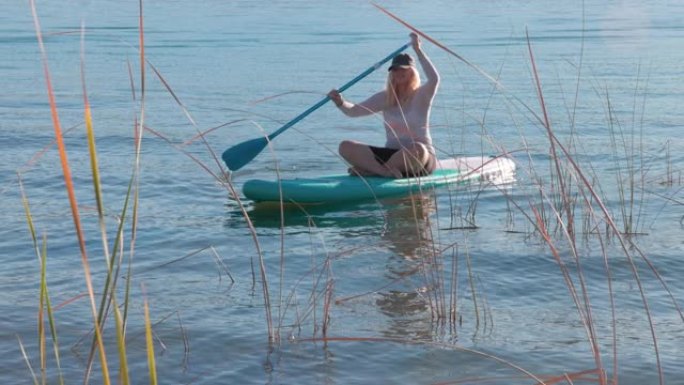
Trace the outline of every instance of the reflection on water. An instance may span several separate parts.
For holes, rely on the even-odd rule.
[[[282,205],[278,202],[261,202],[257,203],[250,203],[246,208],[247,213],[255,228],[278,229],[282,227],[292,230],[298,231],[302,228],[326,228],[343,229],[358,232],[370,229],[376,230],[381,228],[385,219],[381,204],[376,202],[354,203],[344,203],[332,205],[317,205],[311,204],[305,205],[286,203]],[[227,226],[233,228],[245,228],[244,215],[240,210],[236,208],[228,211]]]
[[[386,216],[386,230],[382,238],[388,241],[388,248],[393,251],[404,260],[414,261],[419,260],[422,254],[426,252],[424,249],[432,245],[432,237],[429,219],[431,214],[436,211],[436,207],[433,194],[416,194],[408,198],[396,201],[393,205],[387,205]]]
[[[386,277],[394,283],[389,290],[378,293],[380,297],[376,302],[381,312],[390,318],[388,329],[383,332],[384,336],[425,340],[432,340],[433,296],[437,288],[430,278],[435,272],[434,244],[432,235],[431,216],[436,210],[434,194],[415,195],[387,206],[386,215],[386,230],[382,236],[390,253],[387,263]]]
[[[246,207],[247,213],[257,231],[285,229],[290,235],[302,232],[309,232],[312,228],[333,230],[337,237],[376,237],[372,234],[379,234],[381,256],[386,256],[385,275],[388,284],[385,289],[376,292],[376,304],[380,312],[387,316],[388,324],[382,333],[386,336],[432,341],[435,300],[441,284],[435,274],[441,274],[441,264],[436,256],[435,243],[433,236],[432,221],[437,210],[435,193],[433,192],[397,199],[388,199],[377,202],[349,203],[334,205],[309,205],[266,203],[251,204]],[[241,211],[234,209],[229,211],[226,220],[229,227],[244,228],[245,220]]]

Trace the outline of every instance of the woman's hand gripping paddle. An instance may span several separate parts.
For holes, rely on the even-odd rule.
[[[229,170],[233,171],[237,171],[251,161],[267,146],[268,142],[274,139],[289,128],[328,102],[330,99],[327,95],[326,97],[266,137],[261,137],[249,140],[238,144],[226,150],[222,155],[222,157]],[[400,53],[407,49],[411,43],[407,43],[383,59],[372,66],[352,80],[342,86],[338,89],[341,93],[377,69]]]

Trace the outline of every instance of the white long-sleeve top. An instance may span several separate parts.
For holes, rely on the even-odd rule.
[[[426,81],[416,91],[414,95],[405,105],[387,106],[387,90],[380,91],[362,102],[357,104],[346,101],[339,107],[346,116],[353,117],[365,116],[375,113],[382,112],[386,134],[386,147],[395,149],[399,149],[403,146],[409,146],[416,142],[425,144],[430,151],[434,153],[430,131],[429,123],[431,106],[439,84],[439,75],[434,66],[426,55],[421,50],[416,52],[419,61],[426,76]]]

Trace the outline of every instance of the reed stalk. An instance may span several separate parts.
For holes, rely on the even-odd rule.
[[[81,223],[79,211],[72,180],[71,173],[63,140],[63,135],[59,118],[48,65],[46,49],[43,42],[41,29],[34,0],[30,0],[31,9],[36,33],[40,50],[51,113],[65,183],[71,208],[72,216],[78,240],[87,289],[88,290],[92,314],[95,325],[95,332],[104,384],[109,385],[110,379],[108,364],[101,332],[102,332],[100,324],[97,318],[97,308],[95,302],[95,296],[91,278],[90,267],[85,244],[85,240]]]
[[[549,129],[549,139],[554,142],[562,152],[566,158],[570,167],[586,189],[592,200],[599,208],[608,229],[615,237],[618,241],[621,248],[622,249],[631,269],[641,297],[644,310],[649,323],[649,327],[654,347],[654,351],[659,378],[659,382],[663,385],[664,381],[658,345],[658,341],[655,330],[649,304],[644,291],[641,279],[633,259],[629,250],[630,246],[623,237],[617,225],[614,221],[610,213],[586,176],[572,156],[565,147]],[[601,363],[597,348],[593,348],[596,353],[597,364]],[[596,345],[595,338],[590,338],[592,345]],[[553,243],[547,242],[551,248]],[[649,260],[642,255],[645,261]],[[588,309],[589,304],[585,302]],[[601,369],[601,364],[597,366]]]
[[[145,333],[146,339],[147,357],[149,376],[150,385],[157,385],[157,377],[156,362],[154,352],[154,345],[152,328],[150,318],[148,301],[145,298],[144,305]]]
[[[21,174],[18,174],[18,180],[30,235],[32,238],[35,252],[37,257],[40,262],[40,289],[38,319],[38,329],[41,364],[41,371],[42,383],[45,384],[47,380],[47,364],[45,325],[44,316],[46,312],[51,336],[53,351],[57,367],[59,384],[64,384],[59,351],[59,346],[53,309],[51,304],[47,281],[47,236],[43,235],[41,246],[39,247],[36,233],[31,213],[29,202],[24,189]]]
[[[130,291],[130,264],[122,316],[116,298],[116,281],[122,260],[117,261],[117,255],[122,255],[123,247],[123,227],[128,210],[129,201],[133,195],[133,221],[131,243],[131,259],[133,253],[136,230],[138,199],[137,183],[139,173],[142,130],[136,130],[136,166],[129,184],[114,244],[113,252],[110,252],[105,219],[106,216],[102,194],[97,152],[91,109],[88,97],[85,75],[85,27],[81,26],[81,78],[83,93],[84,116],[93,184],[93,189],[97,207],[98,220],[107,274],[99,308],[95,304],[95,294],[92,283],[88,256],[72,179],[63,139],[64,134],[60,123],[38,16],[34,0],[30,4],[41,56],[55,134],[55,141],[59,154],[77,236],[86,283],[94,327],[94,335],[86,370],[84,382],[89,382],[93,359],[96,352],[100,360],[100,367],[103,384],[110,384],[109,363],[105,354],[103,338],[103,328],[110,305],[114,308],[114,312],[117,348],[119,359],[119,384],[130,384],[125,333]],[[45,383],[47,370],[46,365],[44,317],[46,309],[50,327],[60,384],[64,384],[59,353],[59,347],[53,313],[47,288],[46,269],[46,239],[43,240],[42,252],[38,250],[38,242],[27,199],[19,176],[20,186],[30,232],[41,264],[40,302],[39,317],[39,342],[43,383]],[[144,62],[144,41],[142,4],[140,0],[140,26],[141,62]],[[140,126],[144,123],[144,68],[141,69],[142,87]],[[148,329],[151,333],[149,325],[149,310],[145,302]],[[154,350],[148,352],[148,359],[154,360]],[[156,384],[155,376],[151,377]]]
[[[117,275],[114,271],[114,266],[118,243],[114,243],[114,255],[110,255],[105,218],[105,213],[101,187],[101,183],[98,163],[97,150],[92,118],[92,114],[87,91],[85,71],[85,28],[82,24],[81,31],[81,76],[84,111],[84,116],[93,184],[93,189],[97,207],[98,221],[105,262],[107,269],[107,274],[98,313],[98,323],[104,327],[111,303],[116,307],[115,292]],[[120,368],[127,369],[119,372],[123,383],[128,383],[128,376],[125,349],[123,322],[119,314],[115,315],[117,342],[119,350]],[[97,341],[93,341],[89,356],[87,373],[90,372],[91,364]],[[126,217],[123,211],[122,218]]]
[[[330,343],[360,342],[377,343],[392,343],[406,345],[427,346],[429,347],[450,349],[467,353],[497,362],[518,372],[527,378],[537,381],[540,384],[546,384],[542,378],[526,369],[510,361],[492,354],[451,344],[438,342],[431,342],[381,337],[329,337],[325,338],[312,338],[298,340],[302,343],[307,342],[317,343],[315,342]]]
[[[560,143],[556,143],[555,137],[552,131],[544,99],[541,85],[528,33],[526,33],[528,50],[539,99],[545,122],[544,126],[547,131],[560,190],[561,198],[566,209],[566,216],[567,224],[563,223],[560,214],[556,210],[557,223],[561,225],[566,236],[577,266],[582,296],[581,301],[567,268],[562,259],[536,209],[531,207],[537,218],[537,228],[546,242],[559,266],[584,326],[589,340],[597,368],[602,369],[603,367],[598,341],[594,327],[590,303],[583,277],[575,243],[575,237],[573,219],[567,200],[570,199],[566,192],[564,180],[559,158],[556,149],[556,145],[561,146]],[[606,379],[602,378],[600,382],[605,383]],[[570,154],[564,153],[569,158]]]
[[[223,186],[235,200],[247,224],[256,249],[269,343],[280,342],[282,327],[292,305],[294,309],[295,327],[301,331],[302,324],[311,317],[313,324],[312,338],[299,340],[306,342],[382,342],[412,344],[417,342],[400,339],[331,336],[332,306],[359,296],[335,299],[335,281],[332,275],[332,256],[327,253],[321,263],[312,247],[311,266],[286,297],[284,290],[286,257],[284,201],[280,201],[280,260],[277,325],[274,327],[265,255],[260,246],[258,234],[228,175],[204,137],[219,128],[246,120],[239,119],[201,131],[184,104],[158,69],[145,57],[143,3],[139,1],[139,43],[141,88],[140,110],[135,122],[135,165],[129,182],[111,251],[108,239],[91,108],[88,98],[85,77],[84,26],[82,30],[81,71],[85,123],[100,235],[107,271],[99,308],[95,303],[88,257],[70,170],[58,115],[34,0],[30,0],[46,80],[55,135],[73,219],[77,234],[94,326],[94,332],[85,382],[88,382],[95,353],[100,359],[103,382],[109,385],[110,377],[103,339],[104,326],[111,308],[114,317],[119,365],[119,384],[130,384],[126,337],[132,275],[132,262],[137,238],[141,168],[141,149],[143,133],[147,131],[167,142],[196,163]],[[617,384],[618,376],[616,308],[607,245],[610,236],[614,236],[628,261],[649,323],[660,382],[664,382],[654,321],[635,260],[638,256],[646,263],[668,293],[684,322],[684,314],[656,268],[627,235],[637,232],[643,200],[635,198],[639,191],[644,191],[644,162],[636,163],[636,151],[643,151],[643,131],[639,134],[637,150],[634,126],[630,142],[625,134],[606,91],[607,119],[616,163],[618,189],[623,227],[619,228],[601,196],[600,187],[575,160],[574,128],[582,60],[581,56],[571,122],[573,133],[565,146],[555,134],[548,111],[529,35],[526,30],[527,47],[542,116],[531,112],[545,130],[549,146],[550,180],[534,175],[538,195],[525,206],[508,197],[507,206],[519,210],[548,248],[559,269],[587,338],[596,369],[551,376],[536,375],[515,364],[492,355],[448,344],[428,343],[429,346],[463,351],[496,361],[521,373],[523,377],[541,384],[572,383],[576,381],[591,381],[608,384],[590,296],[577,239],[578,208],[585,210],[585,232],[595,234],[601,248],[611,310],[613,384]],[[438,235],[434,234],[431,218],[426,219],[429,235],[419,229],[420,200],[411,196],[411,206],[418,239],[430,246],[421,251],[421,270],[428,292],[426,296],[433,321],[440,323],[448,322],[455,333],[458,314],[459,243],[440,249]],[[150,67],[197,131],[196,135],[180,144],[173,143],[162,134],[145,125],[146,65]],[[38,319],[38,335],[40,355],[40,379],[47,384],[47,333],[45,326],[47,316],[61,385],[63,382],[57,335],[47,283],[47,237],[39,242],[22,185],[22,195],[29,229],[40,265],[40,289]],[[478,295],[477,284],[478,280],[468,248],[467,235],[463,246],[468,283],[472,296],[476,330],[487,330],[487,302],[483,293]],[[147,297],[144,293],[144,328],[149,384],[157,384],[154,331]],[[131,225],[130,245],[124,301],[119,305],[116,295],[117,281],[124,257],[124,225],[130,215]],[[492,77],[453,51],[374,3],[379,9],[467,64],[493,83],[495,90],[504,91],[498,76]],[[218,165],[221,172],[214,171],[183,147],[198,140],[202,141]],[[209,246],[167,263],[172,263],[210,249],[221,278],[221,270],[235,281],[215,249]],[[477,205],[482,190],[477,190],[462,219],[475,230]],[[310,278],[311,282],[305,308],[300,310],[297,292],[300,282]],[[190,350],[188,336],[177,311],[185,351],[184,366]],[[22,353],[36,385],[40,383],[20,339]],[[666,181],[673,181],[668,142]],[[618,155],[622,150],[627,155],[625,176]],[[128,62],[133,100],[137,100],[131,66]],[[445,270],[445,254],[451,249],[451,271]],[[362,295],[373,294],[399,281],[395,279],[381,288]],[[311,238],[316,223],[309,215]],[[277,177],[281,178],[278,162],[274,155]],[[637,169],[642,170],[640,187],[637,182]],[[256,284],[256,272],[252,267],[252,283]],[[485,133],[484,116],[481,127]],[[561,251],[565,245],[570,251]]]
[[[230,180],[229,176],[215,152],[206,140],[205,133],[213,130],[201,132],[190,112],[175,93],[170,85],[156,68],[150,62],[145,60],[151,67],[158,78],[182,110],[190,122],[198,132],[198,135],[190,140],[190,143],[199,137],[212,156],[215,163],[221,171],[222,178],[216,174],[207,166],[187,151],[183,150],[183,146],[174,144],[159,133],[141,124],[141,127],[151,131],[161,138],[165,140],[194,161],[223,185],[236,201],[242,214],[245,219],[256,248],[259,262],[259,270],[261,277],[262,288],[265,304],[264,304],[269,341],[275,341],[277,337],[273,329],[272,312],[270,301],[270,296],[263,253],[261,249],[256,231],[238,194]],[[221,126],[231,124],[231,122]],[[254,275],[253,276],[253,282],[255,282]]]
[[[18,345],[19,345],[22,356],[29,370],[33,380],[33,384],[35,385],[39,385],[41,384],[32,366],[26,350],[20,337],[17,334]]]

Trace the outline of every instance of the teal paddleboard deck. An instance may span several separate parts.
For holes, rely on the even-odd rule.
[[[397,179],[378,177],[358,177],[345,174],[324,176],[312,178],[302,178],[274,180],[262,180],[256,179],[245,181],[242,191],[245,197],[256,202],[268,202],[327,203],[372,200],[390,197],[407,196],[411,194],[453,184],[467,184],[476,181],[486,181],[514,173],[515,166],[511,159],[500,157],[464,157],[444,160],[440,161],[437,170],[428,176]]]

